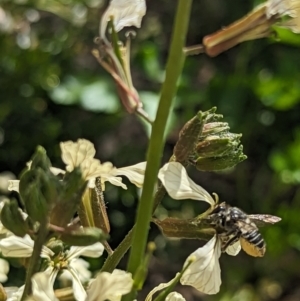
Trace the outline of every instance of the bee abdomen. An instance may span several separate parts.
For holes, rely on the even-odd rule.
[[[254,245],[258,248],[265,248],[265,242],[258,230],[254,230],[254,231],[246,233],[242,235],[248,242]]]

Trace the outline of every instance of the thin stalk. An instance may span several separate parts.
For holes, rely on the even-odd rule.
[[[153,196],[164,143],[164,136],[167,120],[171,110],[172,104],[177,88],[177,82],[182,70],[185,56],[183,50],[185,43],[191,8],[192,0],[179,0],[177,10],[171,44],[166,69],[166,77],[162,88],[160,100],[156,118],[154,122],[147,155],[147,165],[145,173],[145,179],[142,193],[137,212],[136,225],[134,231],[131,251],[128,266],[128,271],[134,275],[142,261],[145,251],[154,198]],[[135,294],[134,291],[129,295],[127,295],[130,301]]]
[[[44,222],[46,223],[41,223],[38,233],[38,235],[35,241],[31,258],[30,259],[27,271],[24,291],[21,300],[22,301],[26,300],[26,299],[31,293],[31,279],[33,275],[39,271],[39,266],[40,256],[42,249],[44,243],[48,233],[48,221]]]
[[[102,272],[106,271],[111,273],[116,267],[125,254],[129,249],[131,246],[134,228],[135,227],[134,225],[132,229],[131,229],[123,240],[113,252],[113,253],[109,255],[101,269],[101,273]],[[163,185],[159,184],[159,186],[157,190],[154,198],[154,202],[153,206],[152,213],[153,214],[163,198],[166,192],[166,191]]]

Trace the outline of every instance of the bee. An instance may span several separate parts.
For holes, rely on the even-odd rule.
[[[258,226],[263,226],[267,224],[273,224],[278,222],[282,219],[274,215],[260,214],[248,215],[240,209],[236,207],[232,207],[224,202],[215,207],[208,217],[209,223],[214,226],[222,242],[222,252],[225,252],[227,248],[239,241],[242,248],[249,255],[256,257],[263,257],[266,250],[266,244],[262,236],[259,231]]]

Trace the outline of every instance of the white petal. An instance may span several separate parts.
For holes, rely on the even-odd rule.
[[[5,288],[5,289],[7,293],[7,297],[8,297],[7,301],[20,301],[20,300],[22,296],[24,291],[25,285],[24,285],[19,288],[11,287]]]
[[[5,238],[0,241],[0,248],[3,255],[3,256],[8,257],[30,257],[32,253],[33,249],[34,242],[30,237],[29,235],[25,235],[23,238],[12,235],[12,236]],[[54,253],[48,248],[44,246],[43,247],[41,257],[45,258],[49,258],[49,257],[54,255]]]
[[[241,248],[241,246],[240,241],[239,241],[235,242],[235,243],[231,245],[226,248],[226,253],[231,256],[235,256],[240,252]]]
[[[60,144],[62,160],[67,166],[67,171],[71,171],[76,167],[86,160],[94,157],[96,152],[93,144],[89,141],[85,139],[78,139],[77,142],[70,141],[62,142]]]
[[[59,301],[55,296],[53,289],[53,287],[50,282],[48,273],[41,272],[33,275],[32,280],[32,291],[33,299],[36,301]]]
[[[66,172],[63,170],[59,168],[54,167],[50,167],[50,172],[51,170],[52,174],[57,175],[61,174],[65,174]]]
[[[115,174],[118,175],[122,175],[127,177],[130,181],[132,183],[138,187],[140,188],[143,186],[145,170],[146,168],[146,163],[148,162],[142,162],[134,165],[121,168],[115,169]]]
[[[81,283],[85,283],[89,281],[90,280],[92,275],[91,271],[88,269],[90,265],[88,262],[81,258],[78,258],[74,259],[69,262],[69,266],[73,269],[76,270],[78,276],[81,282]],[[64,269],[61,275],[60,273],[59,279],[63,281],[72,280],[70,273],[65,270]]]
[[[107,174],[108,175],[103,175],[101,178],[103,192],[105,189],[104,182],[108,181],[109,182],[113,185],[116,186],[122,187],[123,189],[127,189],[127,187],[123,182],[122,184],[122,179],[121,177],[117,177],[113,175]]]
[[[21,181],[17,180],[9,180],[8,183],[8,190],[11,191],[15,191],[19,193],[19,182]]]
[[[87,293],[88,297],[87,297],[86,301],[103,301],[107,299],[111,301],[117,301],[121,300],[121,296],[130,292],[133,284],[133,282],[131,274],[124,271],[118,270],[114,270],[113,273],[103,272],[98,274],[95,280],[91,283],[89,289],[88,287]]]
[[[268,18],[270,18],[275,15],[279,15],[282,16],[287,15],[294,16],[293,13],[294,7],[293,2],[295,2],[299,0],[293,1],[294,0],[289,1],[283,0],[268,0],[266,4],[266,14]]]
[[[164,165],[160,170],[158,176],[162,183],[165,187],[168,193],[172,198],[180,200],[183,199],[188,199],[201,200],[206,202],[213,206],[215,205],[215,201],[211,195],[204,189],[200,186],[193,182],[189,177],[187,173],[185,168],[180,163],[176,162],[171,162]]]
[[[9,271],[9,265],[8,261],[7,261],[4,259],[0,258],[0,282],[2,283],[6,282],[8,278],[7,279],[7,275]]]
[[[62,154],[62,158],[63,162],[67,165],[66,170],[70,172],[76,167],[80,167],[82,172],[84,180],[89,180],[89,179],[101,176],[110,172],[113,167],[111,163],[101,164],[99,160],[94,159],[95,151],[94,145],[90,141],[83,139],[78,139],[77,142],[68,141],[66,142],[61,142],[60,146]]]
[[[171,285],[174,280],[177,276],[177,274],[174,278],[167,283],[162,283],[160,284],[150,291],[145,300],[146,301],[152,301],[153,295],[157,292]]]
[[[69,266],[68,271],[71,273],[72,277],[72,282],[73,292],[75,299],[75,300],[80,301],[85,301],[87,296],[85,289],[84,289],[78,276],[76,270]]]
[[[99,257],[103,254],[104,248],[104,246],[99,242],[96,243],[92,245],[83,247],[77,246],[72,246],[69,251],[67,258],[69,260],[70,260],[77,257],[82,256],[90,257],[95,258]]]
[[[190,285],[194,287],[201,292],[208,294],[215,294],[219,292],[221,281],[220,273],[221,273],[219,262],[219,258],[221,254],[221,241],[215,235],[206,245],[198,249],[188,257],[184,265],[185,266],[190,262],[191,258],[195,259],[184,273],[180,281],[183,285]]]
[[[175,292],[171,292],[166,298],[165,301],[185,301],[185,298],[179,293]]]
[[[111,0],[109,6],[103,15],[101,21],[101,37],[103,38],[105,34],[107,23],[110,19],[113,15],[115,29],[117,32],[128,26],[135,26],[140,29],[142,19],[146,12],[146,5],[145,0]]]

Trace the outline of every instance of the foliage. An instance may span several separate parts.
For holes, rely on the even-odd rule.
[[[211,173],[190,170],[193,179],[210,192],[217,192],[221,200],[241,208],[248,213],[267,213],[280,216],[283,222],[268,228],[263,228],[262,232],[267,244],[267,253],[265,257],[257,260],[244,255],[236,257],[223,256],[221,262],[224,284],[219,295],[208,297],[185,288],[177,289],[189,300],[299,300],[297,285],[300,279],[299,267],[300,234],[299,213],[300,207],[299,114],[300,110],[299,63],[298,57],[300,37],[277,27],[278,37],[252,41],[241,44],[213,58],[204,55],[187,57],[180,79],[174,107],[169,121],[167,140],[163,157],[164,163],[169,159],[181,128],[199,110],[205,111],[216,105],[233,132],[243,133],[241,140],[248,159],[227,172]],[[108,74],[100,66],[91,53],[98,30],[99,16],[104,12],[104,2],[99,0],[40,1],[14,1],[1,1],[0,16],[0,87],[1,91],[0,114],[0,153],[1,171],[11,171],[18,177],[37,145],[43,145],[54,166],[62,166],[59,149],[59,142],[83,137],[93,141],[101,159],[111,161],[117,166],[127,166],[145,160],[144,155],[147,147],[149,130],[135,115],[127,115],[119,103],[115,86]],[[158,5],[156,1],[147,1],[147,14],[143,21],[143,25],[132,42],[132,77],[147,112],[156,111],[161,84],[164,80],[164,67],[168,53],[175,7],[173,1],[164,0]],[[258,1],[223,0],[201,0],[193,3],[186,45],[199,44],[203,37],[245,15]],[[185,258],[200,245],[197,240],[170,241],[163,237],[153,224],[149,238],[156,243],[157,249],[149,270],[150,280],[146,285],[144,294],[157,284],[158,272],[165,271],[159,278],[165,283],[181,268]],[[134,223],[138,192],[131,186],[124,192],[107,185],[105,192],[114,240],[110,243],[112,248],[116,247]],[[162,218],[168,213],[171,217],[191,218],[202,212],[202,204],[187,201],[183,203],[166,198],[157,210],[157,217]],[[19,285],[23,275],[19,270],[11,268],[8,285]],[[98,270],[102,263],[91,258],[92,270]],[[9,194],[4,188],[2,194]],[[125,260],[120,264],[125,268]]]

